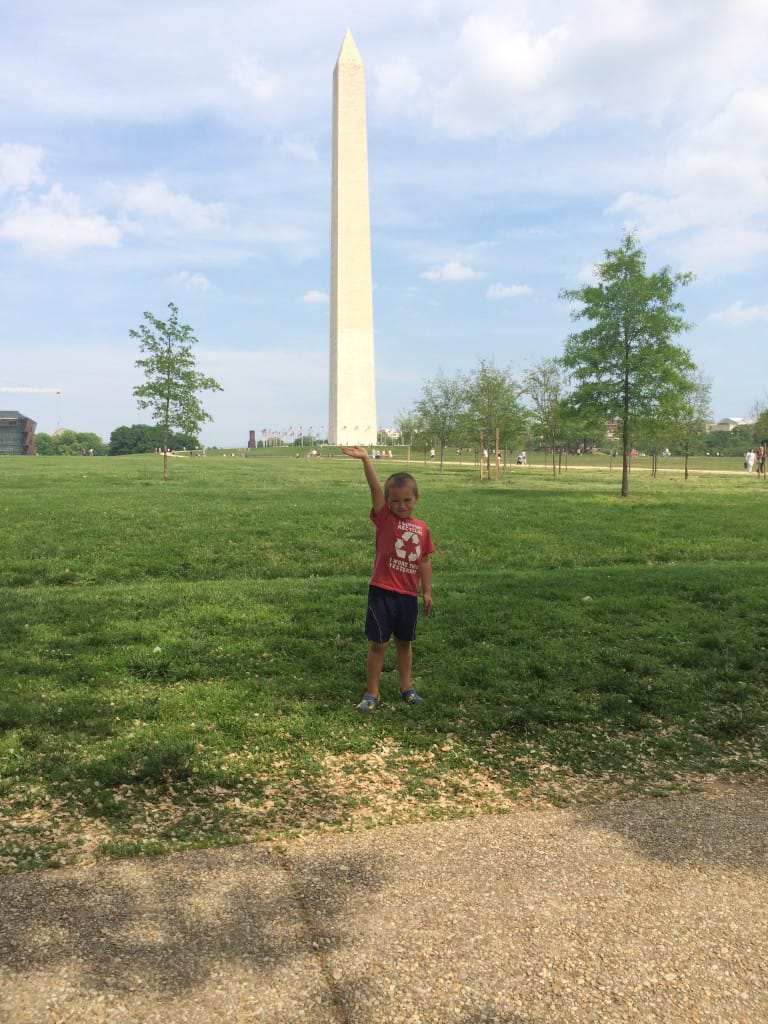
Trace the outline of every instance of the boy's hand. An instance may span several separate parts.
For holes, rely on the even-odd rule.
[[[350,457],[363,461],[365,477],[370,489],[372,500],[372,506],[375,513],[380,512],[385,503],[384,492],[371,459],[365,447],[361,446],[341,446],[342,453]]]
[[[424,613],[425,617],[429,617],[433,610],[433,602],[432,598],[431,593],[423,593],[423,603]]]

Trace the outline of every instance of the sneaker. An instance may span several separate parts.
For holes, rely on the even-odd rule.
[[[379,707],[379,699],[367,693],[356,707],[357,712],[364,714],[370,714],[376,712]]]
[[[423,700],[413,688],[410,688],[404,691],[401,691],[401,697],[404,702],[411,707],[419,705],[423,703]]]

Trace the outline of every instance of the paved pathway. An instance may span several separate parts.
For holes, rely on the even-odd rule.
[[[768,1019],[768,786],[718,788],[703,794],[562,810],[547,810],[292,840],[279,846],[257,845],[0,878],[0,1021],[5,1024],[232,1024],[243,1022],[334,1024],[536,1024],[630,1022],[764,1024]]]

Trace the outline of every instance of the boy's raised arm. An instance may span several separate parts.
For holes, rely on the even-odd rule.
[[[341,451],[347,456],[361,460],[363,464],[366,480],[370,489],[372,501],[372,506],[375,513],[378,513],[385,504],[385,498],[383,488],[366,449],[361,446],[348,447],[342,446]]]

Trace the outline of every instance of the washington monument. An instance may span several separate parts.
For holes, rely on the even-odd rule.
[[[374,354],[366,111],[364,66],[351,32],[347,29],[333,74],[333,131],[330,341],[330,393],[328,439],[330,444],[359,445],[376,444],[377,436]]]

